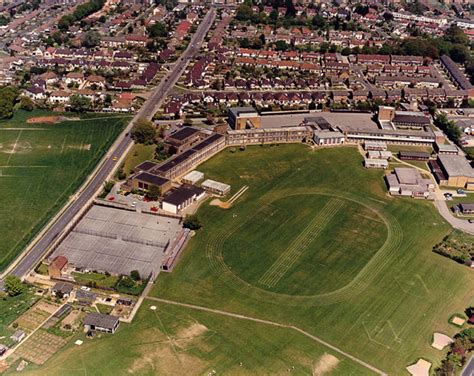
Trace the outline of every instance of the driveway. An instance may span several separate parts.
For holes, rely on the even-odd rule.
[[[454,228],[465,232],[474,235],[474,223],[470,223],[466,220],[460,219],[453,216],[450,210],[447,205],[442,190],[436,189],[434,202],[441,216]]]

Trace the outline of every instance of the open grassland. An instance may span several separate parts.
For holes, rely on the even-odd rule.
[[[57,212],[93,169],[124,127],[130,117],[124,116],[97,116],[86,115],[82,118],[53,124],[29,124],[25,121],[31,116],[43,116],[52,114],[38,111],[33,113],[18,112],[12,119],[0,122],[0,195],[1,199],[0,214],[0,269],[4,269],[44,225],[51,216]]]
[[[206,375],[215,370],[217,374],[254,375],[289,375],[288,369],[294,375],[307,375],[317,371],[327,371],[319,374],[345,375],[368,375],[367,370],[340,354],[332,351],[295,331],[194,310],[170,305],[161,305],[155,302],[145,301],[133,324],[121,326],[115,335],[103,335],[99,338],[88,340],[80,347],[73,345],[73,341],[61,352],[55,356],[41,368],[31,365],[23,373],[27,375],[68,375],[72,376],[88,374],[101,375],[124,375],[128,374],[147,375]],[[158,306],[156,311],[149,310],[151,305]]]
[[[437,213],[431,202],[387,197],[381,171],[367,170],[362,167],[362,159],[354,147],[310,151],[300,144],[274,147],[252,147],[242,152],[231,153],[226,150],[198,168],[208,177],[231,184],[234,193],[244,184],[250,187],[231,209],[225,210],[205,204],[198,211],[204,227],[191,242],[173,273],[160,275],[152,294],[158,297],[224,310],[295,325],[392,374],[404,374],[404,368],[421,356],[436,364],[443,357],[440,352],[430,347],[431,336],[436,330],[453,336],[455,331],[448,323],[449,316],[471,304],[470,287],[474,281],[471,270],[432,252],[433,248],[451,229]],[[333,216],[328,216],[326,205],[333,200],[343,203]],[[327,219],[313,228],[305,236],[305,229],[322,214]],[[273,271],[273,279],[265,276],[280,257],[284,262]],[[294,242],[300,245],[292,252],[291,247]]]

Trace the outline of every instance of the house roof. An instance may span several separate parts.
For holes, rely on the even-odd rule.
[[[59,256],[58,256],[52,261],[51,265],[53,265],[59,269],[63,269],[67,264],[68,263],[68,259],[65,256],[61,255]]]
[[[84,319],[83,323],[85,325],[98,327],[108,329],[114,329],[117,324],[119,320],[118,317],[110,315],[98,313],[96,312],[92,312],[87,315]]]

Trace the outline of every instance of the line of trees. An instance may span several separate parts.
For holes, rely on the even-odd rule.
[[[91,0],[88,2],[77,6],[73,13],[64,16],[59,20],[58,24],[58,28],[62,30],[68,30],[70,26],[76,22],[81,20],[94,13],[100,10],[105,5],[105,0]]]

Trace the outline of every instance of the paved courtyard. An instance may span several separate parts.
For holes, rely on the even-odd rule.
[[[141,276],[148,276],[152,273],[157,274],[161,265],[167,245],[175,239],[182,229],[178,219],[109,207],[94,205],[80,221],[48,259],[52,259],[60,255],[66,256],[70,265],[85,269],[127,275],[133,270],[138,270]]]

